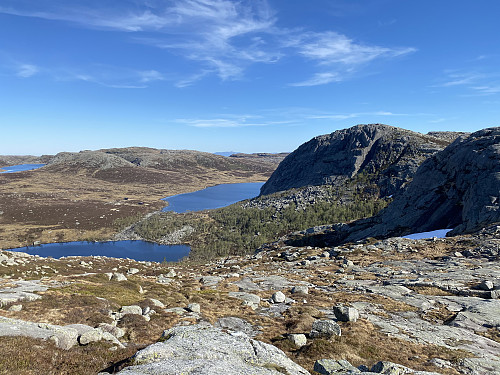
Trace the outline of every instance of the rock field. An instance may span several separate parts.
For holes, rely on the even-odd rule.
[[[46,350],[62,356],[84,350],[91,351],[96,358],[103,358],[101,363],[92,368],[83,363],[73,371],[54,364],[53,373],[188,374],[305,374],[309,373],[332,374],[374,373],[393,374],[496,374],[500,372],[500,263],[498,258],[500,226],[493,225],[474,234],[442,239],[411,240],[397,237],[380,241],[370,240],[331,248],[293,247],[280,242],[264,245],[255,255],[229,258],[201,265],[189,263],[163,264],[97,257],[69,257],[58,260],[5,251],[0,254],[0,343],[10,337],[30,337],[29,348],[43,346]],[[0,370],[11,369],[3,359]]]

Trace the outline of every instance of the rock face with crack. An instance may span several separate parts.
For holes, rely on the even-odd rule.
[[[454,228],[450,234],[472,233],[490,224],[500,222],[500,127],[481,130],[466,137],[459,137],[449,146],[427,159],[418,169],[408,187],[401,193],[395,196],[394,201],[377,215],[373,217],[356,221],[350,224],[339,224],[331,226],[329,233],[317,236],[314,240],[331,245],[364,239],[369,237],[384,238],[448,228]]]
[[[359,239],[382,234],[395,236],[416,232],[422,232],[446,228],[454,228],[453,234],[474,232],[491,223],[500,222],[500,127],[481,130],[467,137],[459,138],[444,150],[436,154],[423,163],[417,172],[413,180],[404,193],[395,198],[394,202],[376,218],[377,225],[371,224],[369,229],[363,230],[349,236],[348,240]]]
[[[294,188],[310,185],[340,185],[349,179],[364,176],[368,178],[379,187],[381,196],[394,194],[406,183],[410,180],[420,164],[431,155],[445,147],[449,141],[382,124],[370,124],[356,126],[329,134],[316,137],[302,145],[283,160],[261,190],[261,194],[265,195]]]
[[[245,374],[268,375],[285,373],[292,375],[309,374],[309,372],[293,362],[279,349],[271,345],[251,339],[243,333],[230,334],[212,326],[199,324],[199,325],[172,328],[163,333],[164,342],[154,344],[138,352],[134,357],[135,365],[124,369],[118,374],[129,375],[160,374],[184,374],[188,375],[201,374],[207,375],[216,374]]]

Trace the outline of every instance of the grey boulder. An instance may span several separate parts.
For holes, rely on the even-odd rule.
[[[124,375],[208,375],[231,374],[279,375],[285,373],[292,375],[308,374],[310,373],[292,361],[279,349],[271,345],[251,339],[242,333],[230,334],[212,326],[200,324],[196,325],[175,327],[164,332],[163,337],[165,341],[151,345],[137,353],[133,359],[134,365],[119,372]]]

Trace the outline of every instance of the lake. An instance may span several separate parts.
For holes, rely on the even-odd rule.
[[[23,171],[32,170],[40,168],[44,166],[46,164],[20,164],[22,165],[17,165],[5,167],[0,167],[2,170],[0,173],[11,173]]]
[[[201,190],[190,193],[180,194],[164,198],[169,204],[163,211],[173,211],[179,213],[183,213],[189,211],[199,211],[224,207],[242,200],[250,199],[259,195],[263,182],[257,183],[246,183],[222,184],[214,186]]]
[[[127,240],[125,241],[91,242],[84,241],[78,242],[59,243],[45,244],[21,248],[11,249],[9,250],[24,252],[33,255],[38,255],[44,257],[52,257],[57,259],[66,256],[103,256],[117,258],[130,258],[139,261],[151,261],[155,262],[170,261],[170,262],[177,261],[189,254],[190,247],[186,245],[161,245],[149,242],[136,240]]]

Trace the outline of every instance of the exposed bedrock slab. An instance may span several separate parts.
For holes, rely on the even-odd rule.
[[[133,358],[135,365],[122,370],[118,374],[129,375],[196,375],[244,374],[267,375],[277,375],[285,373],[291,375],[304,375],[310,373],[292,361],[279,349],[271,345],[251,339],[243,333],[230,334],[212,326],[199,324],[191,326],[175,327],[163,333],[164,342],[154,344],[138,352]]]

